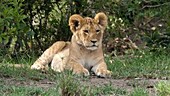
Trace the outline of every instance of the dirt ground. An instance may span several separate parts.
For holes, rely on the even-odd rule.
[[[124,89],[128,92],[132,92],[134,88],[138,87],[146,89],[149,93],[149,96],[155,96],[156,92],[155,88],[154,87],[155,84],[161,80],[157,79],[144,79],[140,78],[126,79],[119,79],[103,78],[98,78],[94,76],[91,76],[89,79],[85,80],[80,80],[82,83],[83,84],[91,86],[101,86],[110,84],[115,88],[119,88]],[[46,89],[53,87],[56,85],[56,82],[53,82],[47,79],[39,80],[38,81],[29,79],[30,80],[18,80],[14,78],[8,78],[4,77],[6,78],[1,78],[1,81],[5,81],[3,83],[7,85],[25,86],[29,86],[40,87]]]

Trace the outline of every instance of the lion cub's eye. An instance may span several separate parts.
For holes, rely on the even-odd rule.
[[[100,30],[96,30],[97,33],[101,31]]]
[[[88,33],[90,31],[86,30],[83,30],[84,33]]]

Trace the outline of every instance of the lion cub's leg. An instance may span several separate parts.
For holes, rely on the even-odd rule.
[[[107,66],[105,62],[103,62],[93,67],[92,70],[97,76],[104,77],[111,77],[112,72],[108,70],[107,71]]]
[[[59,41],[55,43],[44,52],[34,63],[31,67],[31,69],[35,69],[40,70],[41,69],[42,70],[46,70],[48,67],[48,63],[52,61],[53,58],[56,53],[61,51],[66,45],[67,44],[63,41]]]
[[[68,67],[70,67],[68,68],[72,70],[74,74],[79,74],[77,75],[82,74],[85,76],[89,76],[90,75],[89,71],[85,68],[82,66],[84,65],[82,65],[77,62],[73,60],[69,61]]]
[[[57,72],[61,72],[64,71],[65,67],[66,64],[68,59],[69,53],[69,48],[66,49],[56,54],[53,59],[51,63],[51,69],[52,69]]]

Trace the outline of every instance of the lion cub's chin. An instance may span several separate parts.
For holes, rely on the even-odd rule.
[[[94,51],[92,50],[97,50],[99,48],[97,46],[93,46],[89,47],[89,46],[85,48],[89,50],[90,50]]]

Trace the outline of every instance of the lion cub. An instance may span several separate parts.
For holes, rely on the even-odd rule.
[[[44,52],[35,62],[31,67],[31,69],[45,69],[48,67],[48,63],[51,62],[51,68],[55,71],[60,72],[66,70],[64,69],[69,69],[73,71],[73,73],[79,74],[90,75],[89,71],[91,71],[95,73],[95,75],[102,77],[110,76],[111,74],[111,70],[110,72],[107,68],[106,62],[105,64],[102,48],[102,43],[104,31],[107,25],[107,16],[103,13],[99,13],[93,18],[87,17],[83,18],[83,17],[77,14],[72,15],[69,19],[69,23],[70,29],[71,30],[73,34],[70,42],[59,41],[55,43]]]

